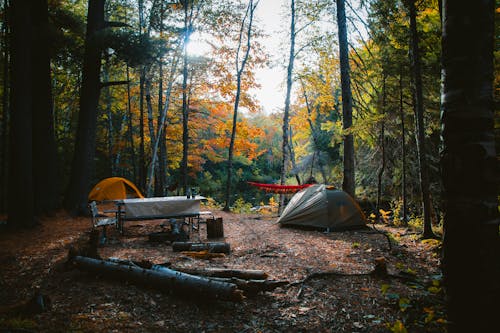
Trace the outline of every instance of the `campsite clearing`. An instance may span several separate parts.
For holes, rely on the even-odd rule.
[[[389,253],[386,237],[371,230],[323,233],[318,231],[282,228],[276,223],[276,216],[252,214],[236,214],[214,211],[215,215],[224,218],[224,241],[231,244],[231,254],[209,260],[196,259],[173,251],[170,245],[149,242],[146,234],[159,230],[161,222],[155,223],[132,222],[124,236],[115,231],[110,232],[107,244],[98,249],[103,258],[112,257],[137,261],[146,260],[157,264],[169,262],[172,268],[206,268],[210,267],[263,270],[273,279],[299,283],[244,299],[241,303],[187,299],[156,290],[142,287],[63,267],[70,246],[83,242],[90,227],[90,218],[72,218],[62,213],[44,221],[35,229],[0,234],[0,308],[28,299],[36,288],[51,299],[51,310],[19,319],[19,316],[0,314],[0,328],[15,327],[40,332],[285,332],[293,331],[312,332],[387,332],[402,324],[411,332],[444,332],[443,296],[440,286],[439,256],[437,250],[438,242],[422,242],[411,230],[378,225],[379,229],[390,231],[393,239],[393,250]],[[350,275],[372,271],[376,258],[384,258],[390,273],[399,274],[401,278],[388,277],[382,278],[366,275]],[[322,275],[317,272],[330,272]]]

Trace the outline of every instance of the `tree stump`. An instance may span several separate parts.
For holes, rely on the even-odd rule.
[[[223,224],[223,219],[219,217],[220,218],[211,218],[207,219],[207,224],[206,222],[207,230],[207,237],[208,239],[215,238],[220,238],[224,237]]]

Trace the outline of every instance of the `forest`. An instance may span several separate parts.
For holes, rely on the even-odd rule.
[[[489,329],[499,294],[498,156],[495,149],[500,141],[498,113],[498,31],[499,3],[489,0],[465,4],[444,0],[282,0],[278,15],[279,31],[267,31],[264,15],[272,0],[4,0],[0,5],[1,22],[0,43],[0,215],[9,228],[32,228],[61,209],[75,217],[88,215],[88,195],[93,186],[106,177],[123,177],[133,182],[147,198],[196,192],[225,212],[249,212],[255,207],[276,207],[281,212],[290,196],[263,191],[249,184],[302,185],[312,180],[341,189],[357,200],[370,222],[413,228],[425,239],[442,239],[442,266],[447,294],[449,332],[460,332],[463,327]],[[274,68],[272,104],[280,106],[271,109],[257,92],[265,85],[258,73]],[[272,48],[271,37],[280,41]]]

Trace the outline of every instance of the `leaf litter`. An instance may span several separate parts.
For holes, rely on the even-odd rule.
[[[166,292],[133,285],[123,281],[109,280],[97,275],[66,268],[65,263],[69,247],[84,239],[91,226],[89,218],[72,218],[61,212],[52,217],[44,219],[35,229],[0,234],[0,308],[29,299],[36,289],[51,298],[51,310],[30,316],[29,324],[35,326],[35,332],[288,332],[389,332],[402,327],[409,332],[444,332],[446,323],[440,281],[439,258],[435,253],[438,243],[417,241],[411,237],[405,237],[407,229],[376,225],[380,229],[397,235],[398,242],[389,253],[386,237],[371,230],[323,233],[319,231],[282,228],[276,223],[276,216],[253,214],[238,214],[216,211],[215,215],[223,218],[225,238],[221,240],[231,244],[231,254],[203,261],[174,251],[167,243],[149,243],[147,234],[161,230],[161,221],[127,223],[124,236],[113,230],[108,230],[108,242],[98,248],[101,258],[118,258],[136,261],[149,261],[156,264],[168,264],[173,268],[199,268],[220,267],[238,269],[256,269],[265,271],[271,279],[293,282],[302,281],[313,273],[334,271],[341,274],[320,276],[309,279],[305,282],[286,286],[245,299],[239,303],[183,298]],[[380,278],[369,275],[349,275],[366,273],[372,271],[376,258],[384,258],[390,273],[407,272],[408,279]],[[0,328],[12,328],[22,322],[13,317],[0,313]],[[199,233],[192,234],[192,240],[207,241],[205,227],[202,223]]]

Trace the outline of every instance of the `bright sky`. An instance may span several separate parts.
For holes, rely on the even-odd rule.
[[[285,77],[286,73],[284,64],[277,64],[283,53],[288,54],[287,50],[281,49],[280,43],[287,45],[283,38],[287,38],[286,34],[283,34],[284,28],[290,23],[283,19],[283,12],[285,9],[282,4],[289,1],[283,0],[261,0],[256,10],[255,16],[259,21],[259,27],[269,35],[263,43],[267,50],[271,58],[270,67],[257,70],[256,75],[257,80],[261,87],[252,91],[260,102],[265,113],[270,113],[284,109],[285,97]]]
[[[258,69],[255,73],[257,82],[261,85],[261,88],[250,91],[259,101],[265,113],[270,113],[284,109],[285,89],[284,85],[286,72],[284,64],[278,64],[278,59],[283,58],[282,54],[287,54],[289,50],[283,50],[279,48],[283,38],[287,38],[283,28],[290,23],[282,20],[283,12],[282,4],[288,0],[261,0],[256,11],[255,16],[258,21],[259,26],[268,36],[261,42],[270,56],[270,64],[268,68]],[[210,47],[205,43],[197,39],[203,40],[195,32],[191,37],[190,43],[188,47],[188,53],[195,55],[203,55],[210,52]],[[280,37],[280,30],[282,37]]]
[[[290,0],[261,0],[256,10],[255,17],[261,30],[265,32],[268,36],[262,40],[262,44],[265,48],[270,57],[270,63],[267,68],[259,69],[255,72],[257,82],[262,86],[258,89],[254,89],[250,92],[259,100],[264,112],[268,114],[274,112],[280,111],[284,110],[285,96],[286,63],[288,58],[289,38],[288,33],[290,22],[289,14],[290,10]],[[199,55],[210,53],[210,47],[206,44],[196,42],[196,33],[192,35],[188,53]],[[358,12],[359,15],[364,16],[363,12]],[[358,27],[359,30],[363,30],[363,27]]]

